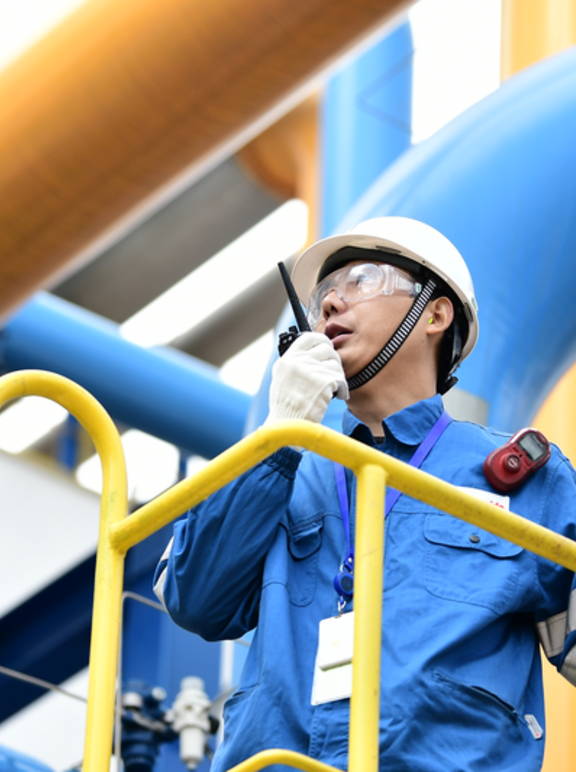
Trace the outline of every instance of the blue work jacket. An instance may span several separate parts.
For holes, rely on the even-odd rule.
[[[539,644],[562,673],[576,682],[575,632],[576,608],[570,609],[573,573],[487,532],[402,495],[386,520],[381,684],[380,769],[395,772],[534,772],[542,767],[545,728]],[[173,545],[157,568],[156,583],[174,622],[210,640],[233,639],[256,629],[239,687],[225,705],[224,738],[212,766],[216,772],[226,770],[265,748],[293,749],[341,769],[347,770],[349,699],[313,706],[311,696],[319,621],[338,612],[333,580],[346,554],[346,542],[332,463],[313,453],[282,449],[198,506],[174,526]],[[576,478],[573,468],[555,447],[549,462],[510,497],[510,510],[574,539]],[[483,460],[508,437],[472,423],[452,421],[420,468],[455,485],[491,492],[483,471]],[[444,410],[439,395],[406,408],[383,421],[385,442],[377,447],[391,456],[407,462]],[[363,443],[374,444],[371,432],[350,413],[344,415],[344,432]],[[348,473],[349,496],[354,501],[354,478]]]

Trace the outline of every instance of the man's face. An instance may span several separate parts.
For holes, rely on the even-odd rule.
[[[315,327],[316,331],[324,333],[332,340],[335,350],[339,353],[346,376],[350,378],[364,368],[380,351],[396,330],[408,312],[413,303],[414,293],[409,293],[408,285],[400,281],[400,291],[387,295],[379,293],[365,298],[346,299],[346,292],[331,291],[324,295],[320,303],[321,317]],[[356,261],[348,266],[362,265],[362,261]],[[405,278],[412,280],[407,273],[400,272]]]

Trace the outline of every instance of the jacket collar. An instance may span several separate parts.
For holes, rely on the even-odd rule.
[[[437,395],[409,406],[383,420],[383,429],[385,435],[391,434],[398,442],[408,445],[418,445],[422,442],[441,415],[444,409],[441,396]],[[347,409],[343,416],[343,430],[345,434],[368,444],[373,444],[372,434],[368,428]]]

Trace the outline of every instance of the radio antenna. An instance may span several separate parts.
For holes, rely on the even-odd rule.
[[[296,321],[300,332],[311,331],[310,325],[309,325],[302,307],[302,305],[297,295],[293,284],[290,278],[287,270],[283,262],[279,262],[278,266],[288,297]]]

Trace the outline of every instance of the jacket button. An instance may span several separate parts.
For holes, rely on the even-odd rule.
[[[470,535],[469,539],[471,542],[476,544],[480,542],[480,538],[477,534],[474,534]]]

